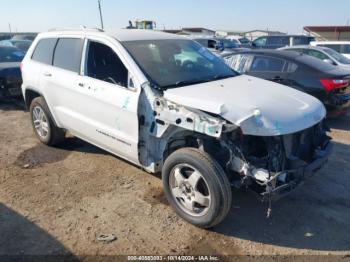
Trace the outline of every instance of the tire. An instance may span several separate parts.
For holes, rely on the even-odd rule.
[[[31,121],[33,129],[37,137],[42,143],[47,145],[52,146],[56,145],[63,141],[65,137],[65,131],[57,127],[54,121],[47,105],[43,97],[37,97],[31,102],[30,109]],[[38,122],[38,118],[40,119]]]
[[[223,221],[227,215],[231,207],[232,199],[232,193],[229,181],[223,170],[216,160],[206,153],[196,148],[184,148],[176,151],[167,158],[162,169],[162,178],[165,194],[168,201],[175,210],[178,215],[185,220],[194,225],[203,228],[211,228]]]

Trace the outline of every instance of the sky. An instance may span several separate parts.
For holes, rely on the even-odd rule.
[[[256,29],[271,30],[276,30],[288,33],[302,33],[303,27],[307,25],[343,25],[350,24],[350,0],[239,0],[128,0],[102,0],[102,9],[105,28],[123,28],[127,26],[129,20],[144,19],[157,21],[157,29],[175,29],[183,27],[204,27],[215,30],[230,30],[243,31]],[[97,6],[97,0],[0,0],[0,32],[9,32],[9,22],[13,31],[22,32],[35,32],[46,31],[52,28],[65,28],[85,26],[90,27],[100,27],[99,13]]]

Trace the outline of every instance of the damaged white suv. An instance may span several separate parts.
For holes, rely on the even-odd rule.
[[[122,30],[109,33],[100,30],[84,29],[71,31],[65,30],[43,33],[38,36],[28,52],[22,64],[23,84],[22,88],[36,134],[40,141],[48,145],[55,145],[64,139],[66,131],[131,162],[152,173],[161,172],[166,196],[171,205],[182,218],[200,227],[211,227],[223,221],[231,206],[231,187],[247,187],[258,193],[266,201],[291,191],[307,176],[319,169],[326,161],[331,150],[331,144],[322,125],[326,112],[321,102],[311,96],[281,85],[234,72],[220,59],[194,41],[175,35],[152,31]]]

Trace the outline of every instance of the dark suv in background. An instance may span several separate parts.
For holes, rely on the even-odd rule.
[[[288,46],[301,45],[309,45],[311,41],[312,42],[316,40],[314,37],[305,36],[301,35],[284,35],[280,36],[263,36],[256,39],[252,42],[252,48],[271,49],[275,49]]]

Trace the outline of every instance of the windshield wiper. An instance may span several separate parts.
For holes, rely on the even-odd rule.
[[[227,79],[225,78],[235,77],[232,75],[222,74],[218,74],[214,76],[213,79],[214,80]]]
[[[211,80],[202,79],[200,80],[188,80],[178,81],[174,84],[169,85],[162,87],[164,88],[181,87],[183,86],[197,84],[202,83],[210,81]]]

